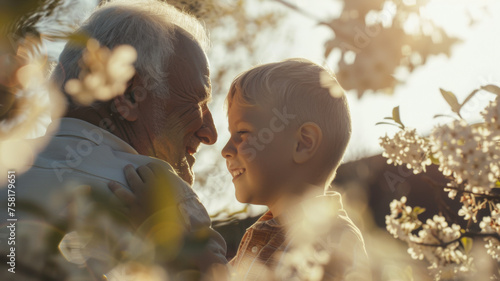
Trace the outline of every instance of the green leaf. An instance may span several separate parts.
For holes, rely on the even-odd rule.
[[[456,117],[450,115],[444,114],[437,114],[433,116],[433,118],[444,117],[453,118],[455,119]]]
[[[456,97],[452,92],[444,90],[440,88],[440,91],[443,97],[450,106],[453,112],[457,113],[458,115],[461,106],[460,105],[457,98]]]
[[[440,163],[438,159],[433,155],[435,154],[430,153],[429,156],[428,156],[432,163],[432,164],[439,165],[440,165]]]
[[[399,125],[393,124],[394,123],[382,122],[378,122],[374,125],[382,125],[380,124],[389,125],[396,126],[400,128],[403,128]]]
[[[500,187],[500,180],[497,180],[495,184],[496,187]]]
[[[426,209],[424,208],[422,208],[418,206],[416,206],[417,207],[414,207],[413,212],[416,216],[417,215],[421,214],[426,211]]]
[[[490,84],[488,85],[482,86],[481,89],[485,90],[492,93],[497,94],[495,95],[500,95],[500,87],[499,87],[495,85]]]
[[[392,113],[392,119],[397,123],[401,125],[403,129],[405,127],[400,118],[399,106],[396,107],[394,107]]]
[[[460,240],[464,249],[465,253],[468,254],[472,248],[473,242],[472,238],[466,237],[462,237]]]
[[[470,101],[479,90],[480,89],[476,89],[472,91],[466,98],[461,105],[462,108],[468,101]]]

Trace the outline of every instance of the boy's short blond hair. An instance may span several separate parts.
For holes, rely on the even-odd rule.
[[[289,59],[284,61],[257,66],[237,76],[231,86],[226,101],[229,109],[232,105],[236,93],[240,93],[241,98],[237,101],[248,106],[265,106],[281,110],[285,105],[288,113],[297,115],[293,122],[299,126],[306,122],[315,122],[323,131],[323,141],[326,141],[326,151],[320,153],[324,158],[325,167],[330,172],[336,171],[342,159],[351,135],[351,120],[347,100],[343,91],[333,74],[321,66],[305,59]]]

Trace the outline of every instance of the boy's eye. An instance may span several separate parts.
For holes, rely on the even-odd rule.
[[[247,133],[249,133],[249,131],[241,130],[242,131],[238,131],[237,134],[241,135]]]

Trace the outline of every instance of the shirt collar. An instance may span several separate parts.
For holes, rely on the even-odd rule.
[[[98,145],[103,144],[109,146],[115,150],[133,154],[139,154],[133,147],[115,135],[105,130],[86,121],[80,119],[64,117],[50,124],[47,130],[49,132],[53,132],[51,136],[72,136],[88,140]]]
[[[305,199],[300,203],[291,211],[284,212],[275,218],[270,210],[260,217],[254,225],[255,226],[262,224],[265,224],[274,227],[285,227],[297,222],[304,214],[311,211],[309,206],[318,202],[326,203],[329,208],[331,207],[332,212],[338,212],[343,210],[343,207],[341,198],[341,194],[335,191],[329,189],[324,191],[324,195],[319,195],[314,197]],[[296,212],[301,212],[301,214],[297,214]]]

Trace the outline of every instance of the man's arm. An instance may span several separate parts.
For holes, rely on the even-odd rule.
[[[135,169],[132,165],[127,165],[124,170],[130,190],[115,182],[110,182],[108,185],[111,191],[129,208],[131,222],[143,236],[153,240],[162,252],[161,255],[172,255],[168,251],[178,251],[178,258],[197,267],[202,271],[206,271],[214,264],[226,264],[226,244],[221,235],[212,229],[210,218],[206,210],[196,195],[189,186],[173,172],[170,167],[164,167],[157,163],[150,163]],[[174,249],[176,245],[183,245],[178,249]]]

